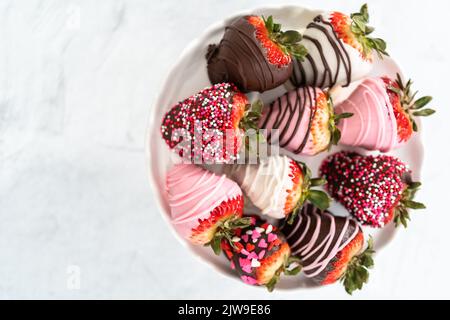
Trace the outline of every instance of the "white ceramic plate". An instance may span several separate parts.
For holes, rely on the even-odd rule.
[[[176,103],[210,85],[207,74],[205,57],[207,45],[213,43],[218,43],[222,37],[225,26],[231,21],[238,16],[251,13],[265,16],[272,15],[274,19],[282,24],[284,29],[293,29],[303,31],[307,24],[321,11],[308,9],[300,6],[278,6],[276,7],[265,7],[239,13],[210,27],[198,38],[193,41],[183,52],[167,77],[156,101],[152,107],[149,122],[147,148],[150,182],[162,214],[168,225],[168,228],[183,245],[195,255],[222,273],[239,281],[239,279],[229,267],[229,263],[224,256],[217,257],[209,248],[191,245],[177,235],[170,224],[170,216],[165,185],[166,172],[175,162],[179,161],[178,156],[171,152],[161,137],[160,132],[160,123],[165,113]],[[402,149],[390,153],[406,162],[412,170],[414,179],[419,180],[423,157],[423,148],[420,137],[417,133]],[[365,235],[371,234],[375,238],[375,250],[381,250],[395,237],[395,229],[392,224],[381,230],[365,228]],[[390,57],[376,61],[374,69],[371,75],[376,76],[387,75],[393,77],[398,73],[402,74],[397,64]],[[310,288],[316,286],[301,275],[297,277],[285,277],[277,284],[277,289]],[[276,97],[286,92],[284,85],[262,94],[252,93],[250,99],[260,98],[266,103],[273,101]],[[314,157],[292,157],[308,164],[313,172],[317,174],[317,170],[322,161],[329,153],[323,153]],[[345,216],[346,212],[339,204],[334,203],[331,208],[332,213]],[[348,95],[355,86],[351,86],[345,90]],[[331,150],[332,153],[344,148],[336,147]],[[368,153],[361,150],[357,150],[362,153]]]

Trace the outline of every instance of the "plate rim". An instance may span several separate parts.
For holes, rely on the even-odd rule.
[[[292,4],[281,4],[279,5],[270,5],[254,6],[237,12],[211,24],[202,31],[201,34],[189,42],[183,49],[179,55],[163,77],[157,89],[157,94],[150,106],[150,110],[147,119],[145,137],[145,164],[147,173],[147,177],[156,205],[159,215],[162,216],[169,230],[183,247],[188,249],[193,256],[203,264],[214,270],[223,277],[240,282],[239,278],[224,271],[212,261],[206,259],[198,252],[192,248],[190,244],[181,237],[172,226],[169,216],[165,211],[162,200],[159,194],[160,189],[156,182],[156,178],[153,173],[154,161],[151,156],[152,137],[156,124],[157,107],[161,102],[163,94],[170,85],[170,81],[185,59],[197,46],[201,44],[203,39],[225,25],[226,21],[234,19],[240,16],[253,13],[256,11],[262,11],[274,9],[281,10],[286,10],[290,8],[300,9],[304,11],[319,12],[325,11],[324,9],[307,6]],[[422,138],[422,134],[417,134],[417,142],[421,149],[421,156],[419,162],[419,170],[413,173],[420,179],[422,174],[424,158],[425,158],[424,145]],[[293,288],[277,288],[278,291],[317,290],[322,286],[301,286]],[[423,128],[420,117],[417,121],[421,133]],[[402,65],[395,59],[395,63],[404,74]],[[398,231],[397,227],[394,231],[393,238]],[[375,255],[379,254],[378,250]]]

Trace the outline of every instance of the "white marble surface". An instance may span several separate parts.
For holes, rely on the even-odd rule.
[[[339,285],[305,291],[267,293],[262,289],[249,287],[219,275],[185,251],[169,232],[155,205],[147,180],[144,146],[147,115],[164,77],[181,50],[208,25],[237,11],[264,3],[273,4],[277,1],[209,1],[111,1],[15,1],[1,0],[0,5],[0,298],[267,298],[296,299],[349,298]],[[450,262],[448,254],[450,215],[447,210],[450,153],[448,149],[450,108],[446,75],[450,70],[447,22],[440,12],[450,12],[449,1],[384,1],[369,1],[373,24],[389,43],[389,49],[423,93],[432,94],[439,113],[425,122],[423,136],[427,145],[423,181],[425,186],[419,197],[429,205],[426,211],[414,214],[409,230],[401,232],[392,244],[377,256],[376,267],[364,291],[354,294],[353,298],[450,298],[446,270]],[[329,1],[305,0],[296,2],[313,7],[334,8],[349,12],[360,7],[361,1]]]

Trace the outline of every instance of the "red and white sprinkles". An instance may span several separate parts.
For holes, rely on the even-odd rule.
[[[330,194],[340,202],[359,220],[364,224],[376,227],[383,227],[392,215],[391,211],[397,204],[405,187],[403,180],[404,174],[409,171],[408,167],[398,159],[394,157],[385,155],[377,156],[363,156],[356,153],[341,152],[328,157],[323,163],[320,169],[322,175],[327,181],[326,187]]]
[[[171,149],[176,147],[180,156],[186,158],[190,156],[190,160],[224,162],[236,159],[238,139],[236,130],[233,127],[234,122],[233,115],[233,96],[239,91],[234,85],[227,83],[221,83],[205,89],[177,104],[165,115],[161,127],[161,132],[164,139]],[[224,139],[228,134],[232,136]]]

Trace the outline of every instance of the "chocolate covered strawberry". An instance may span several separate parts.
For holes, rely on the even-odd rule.
[[[417,127],[414,118],[420,116],[428,116],[436,112],[431,109],[423,108],[433,99],[427,96],[416,99],[416,94],[411,91],[412,82],[409,80],[405,85],[398,74],[396,80],[385,77],[367,78],[363,80],[346,100],[336,106],[336,112],[353,113],[353,117],[342,122],[338,125],[342,135],[340,143],[345,145],[361,147],[370,150],[378,150],[385,152],[398,148],[408,141]]]
[[[281,274],[294,275],[300,271],[300,267],[298,263],[298,259],[291,257],[291,251],[282,234],[278,232],[277,228],[271,224],[252,217],[251,226],[236,230],[231,242],[226,241],[222,241],[222,247],[223,251],[231,263],[231,268],[237,272],[243,282],[248,284],[266,286],[270,292],[273,290],[280,277]]]
[[[295,161],[286,156],[274,155],[266,158],[260,159],[258,164],[245,164],[227,165],[224,169],[227,174],[239,184],[253,204],[261,210],[263,214],[274,218],[281,219],[287,217],[292,219],[305,202],[309,201],[324,209],[329,206],[330,200],[327,194],[318,190],[311,189],[311,187],[320,185],[323,181],[319,179],[311,179],[311,173],[307,166],[301,163]]]
[[[333,87],[335,85],[347,86],[352,82],[367,75],[372,70],[374,54],[386,55],[386,44],[382,39],[369,37],[375,29],[367,25],[369,18],[367,5],[363,5],[359,13],[354,13],[349,16],[339,12],[331,12],[318,15],[307,27],[303,35],[302,43],[308,51],[308,55],[303,59],[295,59],[291,81],[296,86],[313,86],[323,88]]]
[[[205,89],[177,104],[164,116],[161,127],[162,136],[170,148],[176,150],[180,156],[187,160],[197,163],[209,162],[220,163],[229,162],[237,159],[242,142],[242,136],[244,131],[250,128],[255,128],[261,108],[259,103],[249,104],[246,96],[237,89],[233,84],[221,83]]]
[[[291,55],[301,60],[306,53],[305,48],[297,43],[301,40],[301,36],[298,32],[290,30],[283,32],[280,24],[274,22],[271,15],[266,19],[253,15],[248,15],[237,18],[225,28],[225,33],[219,45],[210,45],[207,52],[208,73],[211,83],[231,82],[235,84],[244,92],[255,91],[262,92],[276,87],[284,83],[292,75],[292,60]]]
[[[266,130],[260,131],[265,133],[267,141],[272,144],[277,144],[281,147],[295,154],[306,155],[314,155],[328,149],[333,144],[337,144],[340,138],[340,133],[336,126],[342,118],[347,118],[351,116],[351,113],[335,114],[332,101],[325,92],[318,88],[308,87],[301,87],[288,92],[280,97],[264,109],[259,123],[259,127]]]
[[[325,187],[334,198],[344,205],[347,210],[365,225],[380,228],[394,220],[396,226],[400,224],[407,226],[407,221],[410,219],[408,209],[422,209],[426,207],[421,203],[413,201],[416,192],[420,186],[420,183],[411,181],[411,173],[407,166],[397,158],[385,155],[375,156],[365,156],[355,153],[341,152],[328,157],[321,166],[320,170],[323,177],[327,182]]]
[[[195,244],[203,245],[207,244],[211,245],[216,253],[220,248],[220,243],[223,238],[231,240],[234,229],[249,225],[251,219],[242,217],[243,211],[243,199],[242,192],[238,185],[224,175],[220,176],[205,170],[193,164],[180,164],[175,166],[167,173],[166,184],[172,224],[177,232],[184,238]]]
[[[303,275],[321,285],[331,284],[339,280],[343,282],[346,291],[350,294],[357,289],[361,289],[364,283],[368,281],[369,276],[368,269],[373,266],[372,254],[374,254],[372,240],[369,240],[367,248],[363,251],[364,241],[364,235],[356,221],[347,217],[337,217],[326,211],[322,211],[310,204],[306,204],[291,224],[285,224],[281,230],[286,236],[287,241],[291,248],[293,256],[298,257],[302,266]]]

